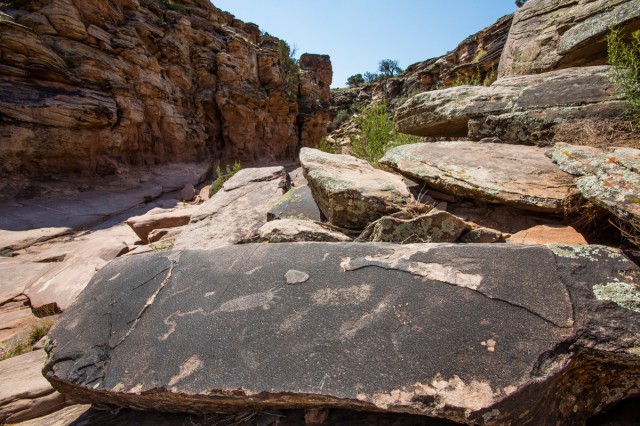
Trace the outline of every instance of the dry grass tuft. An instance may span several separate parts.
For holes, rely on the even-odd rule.
[[[610,120],[586,120],[561,124],[557,126],[553,140],[555,142],[565,142],[570,144],[596,147],[602,149],[614,146],[619,147],[625,147],[640,148],[640,129],[631,120]]]

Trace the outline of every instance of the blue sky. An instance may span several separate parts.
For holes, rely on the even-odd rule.
[[[287,41],[298,48],[298,55],[305,52],[327,54],[331,56],[334,74],[332,87],[344,87],[348,76],[367,71],[377,71],[379,61],[386,58],[398,60],[403,69],[413,63],[444,54],[454,48],[466,37],[493,23],[499,18],[517,10],[513,0],[284,0],[211,0],[214,5],[235,15],[238,19],[258,24],[262,30]]]

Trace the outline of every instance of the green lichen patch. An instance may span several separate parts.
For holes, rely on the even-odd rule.
[[[554,244],[549,244],[547,245],[556,256],[574,259],[587,259],[595,262],[602,258],[602,256],[606,256],[612,259],[619,258],[621,255],[613,249],[608,247],[596,245],[576,245]]]
[[[640,293],[635,285],[618,281],[615,281],[604,284],[598,284],[593,287],[593,291],[596,299],[601,300],[611,301],[624,308],[640,313]]]

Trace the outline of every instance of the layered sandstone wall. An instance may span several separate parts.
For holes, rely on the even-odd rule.
[[[277,160],[294,157],[298,146],[315,144],[326,132],[328,117],[307,105],[327,103],[332,74],[330,60],[326,56],[308,55],[300,73],[289,67],[288,47],[276,38],[262,34],[255,24],[243,23],[204,0],[37,0],[13,2],[2,8],[0,19],[0,175],[21,175],[38,177],[73,172],[110,174],[133,166],[214,159],[223,162],[244,162]]]

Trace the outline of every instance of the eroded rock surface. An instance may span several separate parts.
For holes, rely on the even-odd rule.
[[[46,358],[44,350],[39,350],[5,360],[0,362],[0,423],[15,423],[46,415],[62,408],[65,404],[65,397],[53,389],[42,375],[41,370]]]
[[[291,67],[288,48],[283,41],[261,32],[257,25],[243,22],[203,0],[160,1],[154,0],[52,0],[43,2],[5,2],[0,7],[4,13],[0,23],[0,139],[11,141],[0,146],[0,175],[22,174],[29,176],[82,172],[105,174],[118,173],[129,165],[187,162],[212,158],[225,162],[292,158],[300,142],[316,145],[324,134],[329,119],[314,106],[327,101],[332,72],[328,56],[310,55],[302,62],[301,79],[296,68]]]
[[[428,186],[437,190],[488,202],[505,204],[526,210],[556,213],[562,212],[562,204],[574,188],[571,176],[561,171],[544,154],[544,148],[503,144],[467,142],[439,142],[405,145],[390,149],[380,161],[385,164],[412,178],[425,182]]]
[[[213,412],[227,409],[352,408],[368,411],[392,411],[434,416],[469,423],[579,423],[618,400],[637,393],[640,382],[640,357],[637,350],[640,327],[639,268],[618,252],[603,247],[421,244],[415,245],[336,243],[237,245],[209,251],[178,251],[118,259],[102,269],[74,306],[64,313],[50,334],[49,359],[44,371],[53,386],[81,402],[105,403],[151,410]],[[297,285],[288,285],[285,276],[292,269],[310,277]]]
[[[307,219],[315,221],[322,221],[321,212],[313,197],[311,190],[307,184],[291,188],[287,193],[283,195],[267,214],[269,220],[290,218]]]
[[[300,154],[300,161],[306,178],[315,200],[323,213],[332,224],[341,227],[355,229],[362,229],[370,222],[377,219],[386,214],[397,212],[412,202],[413,198],[401,177],[372,167],[367,162],[348,155],[326,153],[315,149],[303,148]]]
[[[319,222],[308,220],[291,218],[269,221],[258,230],[260,241],[274,243],[313,241],[324,242],[347,242],[353,239],[327,225]]]
[[[640,150],[629,148],[615,148],[605,151],[596,148],[571,145],[560,143],[546,153],[563,170],[576,176],[576,186],[585,198],[608,210],[623,222],[630,225],[634,228],[640,229]]]
[[[501,57],[498,72],[499,76],[532,74],[576,66],[601,65],[607,63],[607,47],[605,39],[611,27],[617,27],[628,32],[640,28],[640,0],[599,0],[585,1],[563,0],[529,0],[514,15],[508,38]]]
[[[208,249],[251,240],[256,234],[258,229],[267,222],[267,213],[288,189],[289,183],[288,176],[283,167],[252,168],[242,169],[224,184],[221,190],[200,206],[198,210],[192,214],[190,223],[184,229],[176,240],[175,247],[187,249]]]
[[[154,209],[141,216],[136,216],[129,218],[126,222],[141,240],[145,243],[150,243],[150,233],[155,230],[178,227],[189,224],[191,214],[195,211],[195,207],[179,205],[171,209]]]
[[[480,86],[461,86],[417,94],[396,110],[395,121],[400,132],[419,136],[488,138],[497,137],[504,142],[543,145],[550,143],[559,137],[567,138],[568,128],[577,130],[583,125],[597,130],[599,123],[609,127],[622,124],[626,108],[619,91],[609,78],[609,66],[573,68],[536,75],[506,77],[498,80],[488,87]]]
[[[390,216],[385,216],[371,223],[356,240],[361,241],[386,242],[406,244],[411,243],[429,243],[456,242],[465,231],[469,230],[469,226],[462,220],[444,211],[434,208],[424,214],[409,212],[399,212]]]

